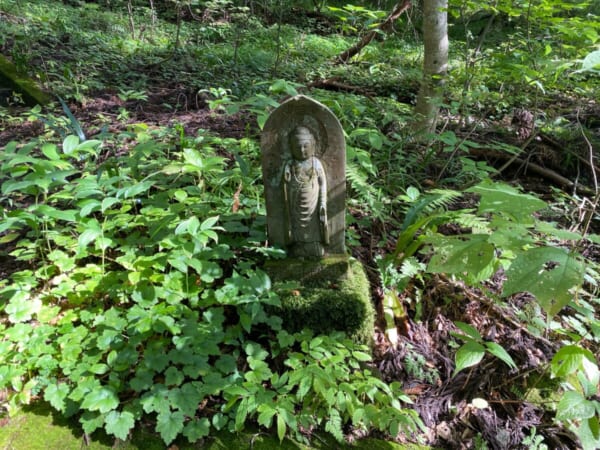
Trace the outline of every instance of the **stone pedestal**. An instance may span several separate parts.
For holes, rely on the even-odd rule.
[[[282,308],[276,312],[283,320],[283,327],[290,332],[296,332],[306,327],[311,329],[316,333],[328,333],[335,330],[344,332],[351,338],[357,342],[369,344],[373,339],[374,313],[367,276],[360,262],[346,255],[335,255],[316,260],[288,259],[267,261],[265,268],[273,283],[273,288],[281,298]]]

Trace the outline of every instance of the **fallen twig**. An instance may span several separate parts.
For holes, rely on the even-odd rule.
[[[389,32],[393,26],[393,22],[397,19],[407,10],[412,6],[410,0],[404,0],[403,2],[396,5],[390,15],[380,25],[363,36],[359,42],[336,57],[335,64],[343,63],[347,63],[351,58],[357,54],[374,39],[379,32]]]

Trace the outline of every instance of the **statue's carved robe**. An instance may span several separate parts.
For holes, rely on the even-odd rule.
[[[284,186],[289,228],[289,241],[296,256],[323,256],[323,244],[328,244],[327,215],[327,207],[326,203],[327,193],[326,175],[322,164],[317,157],[311,157],[303,162],[294,160],[287,163],[284,170]]]

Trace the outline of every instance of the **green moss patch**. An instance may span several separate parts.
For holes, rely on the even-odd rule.
[[[75,419],[66,419],[54,411],[46,403],[38,403],[26,408],[10,419],[0,418],[0,449],[37,450],[64,450],[85,448],[91,450],[108,450],[112,449],[123,450],[153,450],[166,449],[163,441],[154,433],[143,427],[137,427],[128,441],[118,441],[100,432],[95,432],[89,439],[85,438],[80,426]],[[359,440],[354,446],[341,445],[327,435],[321,435],[309,446],[286,439],[281,443],[274,435],[262,432],[252,432],[230,433],[222,431],[214,435],[193,444],[187,443],[185,439],[178,439],[175,444],[180,450],[205,449],[211,450],[238,449],[269,450],[273,449],[296,450],[343,448],[379,450],[421,449],[427,447],[413,446],[403,446],[387,441],[372,439]]]
[[[370,344],[373,334],[374,312],[370,296],[369,284],[363,267],[358,261],[345,255],[336,255],[319,260],[286,259],[266,262],[265,269],[274,283],[274,289],[281,298],[282,304],[281,311],[276,312],[282,317],[286,329],[291,332],[298,331],[306,327],[317,333],[328,333],[335,330],[347,333],[354,341]]]
[[[0,54],[0,85],[20,94],[27,105],[32,106],[39,104],[43,105],[49,101],[49,96],[38,88],[35,82],[23,75],[17,73],[15,66],[6,58]]]

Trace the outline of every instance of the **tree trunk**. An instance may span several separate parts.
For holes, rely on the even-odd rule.
[[[442,88],[448,65],[448,29],[447,16],[448,0],[424,0],[424,15],[423,19],[424,39],[424,75],[417,101],[416,114],[415,131],[424,132],[434,132],[436,125],[443,93]]]

